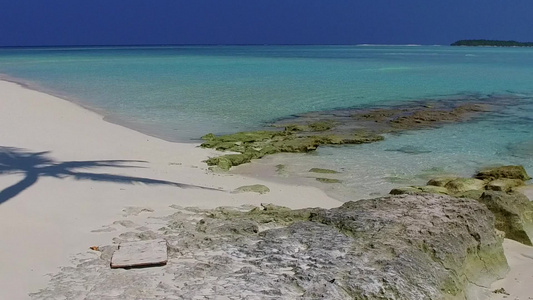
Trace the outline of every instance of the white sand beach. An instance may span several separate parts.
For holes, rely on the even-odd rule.
[[[123,218],[124,210],[129,207],[148,208],[154,211],[150,215],[166,215],[171,213],[170,205],[210,208],[221,206],[260,205],[260,203],[271,203],[295,208],[312,207],[330,208],[342,204],[317,188],[261,181],[260,179],[234,175],[210,173],[202,161],[215,153],[211,150],[199,149],[197,145],[167,142],[103,120],[102,116],[68,101],[36,91],[27,89],[15,83],[0,81],[0,154],[3,159],[0,169],[0,233],[2,244],[0,252],[0,299],[29,299],[28,294],[45,287],[49,279],[48,274],[57,272],[61,266],[68,266],[75,255],[86,252],[90,246],[111,244],[116,232],[94,231]],[[494,294],[493,299],[533,299],[533,289],[530,284],[533,278],[533,248],[507,240],[504,245],[511,270],[507,278],[494,283],[493,289],[504,288],[510,295]],[[268,194],[245,193],[235,194],[230,192],[241,185],[263,184],[271,188]]]
[[[331,198],[317,188],[261,182],[257,179],[208,173],[206,164],[202,163],[213,151],[200,149],[194,144],[169,143],[102,120],[102,116],[70,102],[5,81],[0,81],[0,153],[8,164],[0,177],[0,233],[2,244],[0,252],[0,299],[28,299],[28,293],[37,291],[45,286],[49,278],[46,274],[58,272],[60,266],[68,266],[73,255],[86,252],[91,245],[111,244],[116,233],[90,232],[123,217],[123,209],[127,207],[146,207],[161,215],[170,214],[170,205],[193,206],[208,208],[249,204],[272,203],[293,208],[338,206],[342,203]],[[229,192],[238,187],[253,184],[265,184],[272,190],[266,194],[247,193],[235,194]],[[118,159],[124,162],[101,162]],[[23,180],[19,186],[8,188]]]

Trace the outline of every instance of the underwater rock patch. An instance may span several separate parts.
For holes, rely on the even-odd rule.
[[[309,171],[309,172],[314,173],[331,174],[335,174],[340,173],[337,171],[329,169],[317,168],[311,168]]]
[[[316,178],[316,180],[322,183],[326,183],[330,184],[335,183],[341,183],[342,181],[338,179],[326,178]]]
[[[533,140],[529,140],[531,141],[526,141],[519,143],[510,145],[507,147],[508,153],[509,155],[514,156],[520,158],[529,158],[533,157]]]
[[[316,150],[320,145],[333,145],[356,144],[368,143],[383,140],[383,136],[362,132],[356,132],[349,134],[340,135],[319,133],[315,132],[293,131],[286,130],[284,131],[272,131],[242,132],[234,134],[221,136],[215,136],[209,133],[201,138],[206,141],[200,145],[204,148],[213,148],[217,150],[236,152],[241,154],[229,154],[217,157],[212,157],[205,161],[210,166],[217,166],[223,170],[228,170],[233,166],[237,166],[265,156],[277,153],[304,153]]]
[[[431,153],[432,151],[424,149],[424,148],[413,146],[405,146],[395,149],[387,149],[384,151],[398,152],[415,155],[422,154]]]
[[[201,147],[238,153],[209,158],[206,162],[208,166],[216,166],[223,170],[229,170],[231,167],[250,162],[251,160],[278,153],[304,153],[314,151],[320,146],[333,145],[349,145],[378,142],[384,139],[383,134],[435,128],[447,124],[469,121],[500,106],[511,105],[519,101],[516,97],[509,96],[505,97],[491,95],[485,97],[465,96],[461,98],[443,99],[436,101],[414,101],[393,107],[383,108],[367,108],[338,110],[303,114],[271,124],[270,130],[243,132],[219,136],[210,133],[203,136]],[[421,154],[431,152],[417,147],[408,146],[390,151],[399,151],[410,154]]]

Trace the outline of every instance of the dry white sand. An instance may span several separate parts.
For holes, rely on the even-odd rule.
[[[513,300],[528,300],[533,299],[533,247],[527,246],[512,240],[505,239],[503,246],[508,263],[511,268],[505,279],[494,282],[491,287],[492,291],[504,288],[507,294],[493,293],[490,299],[493,300],[500,300],[504,299]]]
[[[171,214],[170,204],[208,208],[249,204],[272,203],[293,208],[314,207],[334,207],[342,204],[317,188],[269,182],[241,176],[209,173],[202,160],[215,153],[211,150],[200,149],[194,144],[171,143],[145,135],[130,129],[103,121],[101,116],[70,102],[5,81],[0,81],[0,157],[5,165],[0,165],[0,196],[0,299],[27,299],[29,294],[47,286],[48,274],[57,272],[60,266],[68,266],[70,261],[76,254],[86,252],[89,246],[110,244],[115,232],[91,232],[124,217],[124,209],[131,207],[146,207],[154,210],[151,216]],[[511,294],[507,299],[533,299],[533,248],[506,240],[504,245],[507,257],[512,269],[507,278],[494,283],[494,289],[503,287]],[[272,192],[262,195],[251,193],[233,194],[228,192],[238,187],[253,184],[265,184]],[[107,166],[102,165],[104,160],[127,160],[120,163],[114,162]],[[503,295],[494,295],[494,299],[502,299]]]
[[[342,204],[316,188],[267,182],[240,176],[210,174],[202,161],[215,152],[202,149],[193,144],[172,143],[148,136],[127,128],[103,121],[101,116],[70,102],[5,81],[0,81],[0,148],[0,155],[8,165],[0,168],[9,169],[13,173],[0,175],[0,213],[0,299],[26,299],[28,294],[44,287],[50,278],[44,274],[57,272],[59,266],[67,266],[74,255],[86,251],[90,246],[110,244],[115,232],[90,232],[122,218],[124,207],[149,207],[161,215],[172,213],[169,205],[192,206],[207,208],[248,204],[272,203],[294,208],[313,207],[334,207]],[[253,184],[266,184],[272,192],[262,195],[251,193],[232,194],[228,192],[238,187]],[[101,160],[140,160],[145,162],[125,162],[111,166],[101,166]],[[25,179],[20,188],[13,192],[7,188]],[[154,180],[170,181],[177,184],[150,184]],[[117,166],[127,166],[136,168],[121,168]]]

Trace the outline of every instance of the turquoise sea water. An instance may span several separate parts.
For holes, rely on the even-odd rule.
[[[477,122],[446,126],[440,129],[419,131],[386,138],[384,142],[359,146],[321,148],[317,153],[308,155],[282,155],[272,159],[272,164],[283,163],[288,165],[289,174],[305,176],[307,166],[316,165],[343,170],[340,176],[344,183],[341,187],[327,186],[329,190],[340,189],[363,196],[395,186],[426,181],[425,175],[448,173],[469,175],[482,166],[493,164],[523,164],[533,175],[533,48],[471,48],[435,46],[210,46],[201,47],[0,49],[0,72],[48,92],[66,97],[103,112],[109,119],[172,141],[192,141],[209,132],[225,133],[262,128],[267,122],[304,112],[377,105],[393,105],[405,101],[471,94],[482,95],[494,94],[519,95],[523,100],[520,105],[489,114]],[[421,153],[406,153],[397,149],[422,149]]]

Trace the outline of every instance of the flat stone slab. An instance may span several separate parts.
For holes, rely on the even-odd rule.
[[[110,264],[111,268],[129,268],[142,267],[161,266],[166,265],[168,260],[167,249],[167,242],[163,239],[145,241],[121,243],[118,249],[113,254]]]

